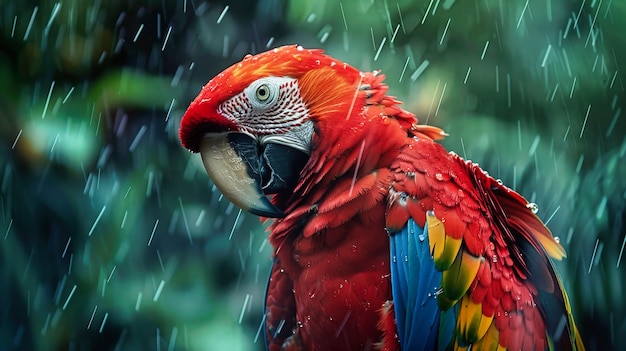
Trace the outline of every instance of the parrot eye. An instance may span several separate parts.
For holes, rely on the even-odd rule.
[[[270,96],[269,87],[265,84],[261,85],[256,89],[256,96],[259,101],[263,102],[269,99]]]
[[[265,110],[272,107],[276,102],[278,98],[281,87],[281,82],[275,77],[268,77],[260,79],[253,83],[247,88],[244,91],[253,108],[260,110]]]

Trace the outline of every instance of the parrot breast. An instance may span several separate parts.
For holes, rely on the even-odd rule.
[[[391,295],[388,261],[389,249],[386,240],[371,240],[376,236],[384,239],[386,235],[385,230],[371,231],[371,228],[382,228],[385,219],[380,215],[382,208],[376,207],[343,225],[321,234],[309,237],[300,237],[294,241],[293,245],[284,245],[277,253],[277,257],[293,284],[293,290],[286,292],[285,297],[273,293],[272,281],[269,288],[270,299],[279,301],[291,299],[291,293],[295,301],[295,333],[291,340],[295,339],[308,350],[329,350],[370,349],[384,337],[377,327],[380,316],[380,310]],[[361,235],[367,231],[368,235]]]

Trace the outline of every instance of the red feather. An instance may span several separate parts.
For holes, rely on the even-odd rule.
[[[568,328],[572,338],[579,341],[561,287],[555,293],[555,285],[559,284],[548,258],[547,252],[558,258],[564,257],[564,251],[541,221],[532,213],[523,197],[500,184],[475,165],[447,152],[440,145],[424,138],[409,141],[392,167],[394,182],[392,188],[394,193],[405,194],[405,203],[411,203],[415,198],[424,203],[427,198],[432,200],[430,207],[444,225],[447,236],[464,239],[461,250],[466,250],[473,255],[487,258],[480,266],[467,292],[473,301],[482,304],[482,313],[486,316],[495,316],[494,322],[499,334],[499,344],[510,350],[524,350],[543,349],[547,347],[546,320],[542,315],[545,308],[539,298],[539,290],[543,294],[554,294],[563,307],[563,313],[569,315]],[[399,226],[397,219],[404,219],[408,212],[401,213],[402,207],[392,203],[391,208],[395,208],[395,227]],[[414,217],[418,224],[423,225],[423,217]],[[582,342],[575,346],[582,350]],[[460,339],[459,345],[467,343]]]

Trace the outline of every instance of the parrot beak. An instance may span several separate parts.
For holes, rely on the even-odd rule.
[[[206,134],[201,143],[200,152],[204,166],[209,176],[227,199],[240,208],[257,215],[265,217],[281,218],[286,215],[270,202],[266,195],[292,190],[308,157],[305,153],[281,144],[273,144],[261,145],[256,138],[248,134],[237,132]]]

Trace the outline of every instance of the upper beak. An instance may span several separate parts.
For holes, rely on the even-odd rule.
[[[257,139],[250,135],[237,132],[227,133],[208,133],[202,140],[200,150],[204,166],[209,176],[227,199],[240,208],[260,216],[268,217],[281,218],[285,216],[283,212],[269,201],[265,194],[271,194],[292,189],[298,179],[300,171],[308,159],[308,155],[298,150],[279,144],[260,145]]]

